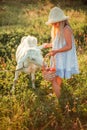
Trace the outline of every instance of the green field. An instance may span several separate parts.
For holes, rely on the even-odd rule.
[[[77,1],[66,0],[59,1],[61,0],[43,0],[35,1],[37,0],[32,0],[32,2],[28,0],[0,0],[0,130],[87,130],[87,7],[85,3],[86,1],[77,0]],[[74,76],[68,81],[64,80],[62,85],[61,96],[59,100],[57,99],[52,90],[51,83],[45,81],[42,76],[41,69],[36,74],[36,88],[35,90],[31,88],[31,82],[30,78],[27,74],[21,73],[16,87],[15,94],[11,93],[12,86],[14,77],[14,72],[16,65],[15,55],[16,49],[19,44],[22,37],[28,35],[32,35],[38,38],[38,46],[45,42],[50,42],[51,38],[50,37],[50,26],[48,26],[44,23],[47,21],[49,10],[56,5],[60,7],[64,10],[65,14],[70,16],[69,22],[70,22],[74,34],[80,70],[80,74]],[[42,52],[44,57],[49,50],[50,49],[44,50],[43,48]]]

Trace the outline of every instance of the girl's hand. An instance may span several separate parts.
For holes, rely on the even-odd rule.
[[[46,48],[48,48],[48,43],[43,43],[43,47]]]
[[[52,43],[43,43],[43,47],[45,48],[49,48],[52,47]]]
[[[49,52],[46,56],[54,56],[57,52],[57,50],[53,50]]]

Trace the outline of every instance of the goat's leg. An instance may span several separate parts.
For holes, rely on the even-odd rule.
[[[33,73],[35,72],[31,73],[31,75],[32,87],[33,88],[35,89],[35,73]]]
[[[15,85],[16,85],[19,74],[19,71],[16,71],[15,73],[15,77],[13,82],[12,91],[15,89]]]

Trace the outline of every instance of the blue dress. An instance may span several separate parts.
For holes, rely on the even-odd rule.
[[[78,62],[76,53],[76,49],[75,44],[74,37],[72,34],[72,49],[65,52],[57,53],[54,58],[55,59],[54,63],[55,61],[56,71],[56,76],[60,76],[59,77],[68,79],[71,78],[72,75],[74,74],[78,74],[79,73]],[[61,42],[58,42],[59,40],[58,34],[57,34],[53,42],[52,47],[53,50],[59,49],[65,46],[66,42],[64,38],[63,42],[59,41]],[[51,66],[55,65],[53,63],[52,56],[51,58]]]

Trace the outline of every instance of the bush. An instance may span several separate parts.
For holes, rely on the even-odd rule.
[[[34,35],[38,40],[38,45],[40,45],[45,42],[49,42],[51,38],[50,37],[50,27],[44,25],[46,18],[43,14],[47,13],[46,10],[46,6],[45,9],[41,7],[40,9],[44,9],[42,10],[36,11],[38,15],[34,14],[33,17],[33,21],[31,18],[26,20],[28,20],[28,25],[25,21],[25,24],[21,24],[21,25],[1,27],[0,34],[0,129],[3,130],[39,130],[73,130],[77,129],[79,130],[83,129],[86,130],[87,126],[87,92],[86,94],[87,86],[87,72],[86,68],[87,66],[86,49],[87,49],[86,45],[87,37],[86,39],[87,27],[85,23],[85,22],[80,23],[79,25],[77,21],[71,21],[71,24],[73,28],[75,37],[78,57],[79,62],[80,70],[81,71],[79,75],[74,75],[71,79],[66,81],[64,80],[62,85],[61,96],[59,100],[56,97],[53,92],[52,88],[51,83],[44,81],[42,75],[41,71],[36,72],[36,88],[34,91],[31,87],[31,82],[30,77],[26,74],[21,74],[15,89],[15,93],[11,93],[13,82],[16,63],[15,58],[15,52],[17,47],[20,43],[22,36],[30,35]],[[50,50],[46,49],[48,50],[42,50],[43,56]],[[32,7],[31,5],[31,9],[33,9],[33,5]],[[73,13],[75,12],[71,12],[71,16]]]

